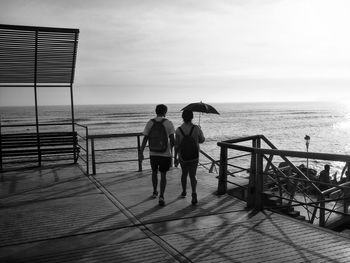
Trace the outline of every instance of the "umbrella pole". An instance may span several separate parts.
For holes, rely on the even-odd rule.
[[[201,113],[199,113],[199,120],[198,125],[200,125],[200,121]]]

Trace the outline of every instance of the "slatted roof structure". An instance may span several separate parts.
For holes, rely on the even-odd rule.
[[[73,29],[53,28],[4,25],[0,25],[0,86],[15,86],[41,87],[45,86],[62,87],[70,87],[74,80],[74,76],[79,29]]]
[[[36,131],[38,139],[38,151],[40,150],[39,131],[38,106],[37,94],[38,88],[48,88],[52,87],[59,88],[70,88],[71,116],[72,131],[75,131],[74,124],[73,85],[76,62],[79,29],[55,28],[45,27],[23,26],[0,24],[0,88],[4,87],[9,88],[24,87],[33,88],[34,92],[35,103]]]
[[[0,24],[0,87],[33,87],[35,94],[35,106],[37,114],[37,87],[68,87],[71,91],[72,123],[74,123],[73,96],[72,88],[74,77],[79,30],[77,29],[56,28],[25,26],[8,25]]]

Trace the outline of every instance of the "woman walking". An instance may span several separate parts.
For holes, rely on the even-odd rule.
[[[175,133],[175,167],[180,163],[182,171],[181,181],[182,187],[182,191],[181,196],[185,198],[187,194],[187,178],[189,175],[191,184],[192,192],[192,204],[196,204],[198,202],[197,198],[196,185],[197,187],[196,173],[198,165],[199,157],[199,144],[204,142],[205,140],[203,133],[200,127],[192,123],[193,116],[193,112],[189,110],[183,110],[182,116],[184,123],[179,127],[177,129]]]

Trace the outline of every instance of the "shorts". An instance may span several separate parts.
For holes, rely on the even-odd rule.
[[[153,171],[167,172],[170,168],[171,162],[171,157],[159,156],[151,155],[150,158],[151,167]]]

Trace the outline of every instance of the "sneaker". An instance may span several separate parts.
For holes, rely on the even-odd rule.
[[[160,206],[164,206],[165,204],[164,197],[159,197],[159,204]]]
[[[185,198],[187,193],[186,192],[182,192],[181,195],[182,198]]]
[[[158,196],[158,192],[157,191],[153,192],[152,197],[152,198],[156,198]]]
[[[194,205],[198,203],[197,196],[197,194],[196,193],[192,193],[192,204]]]

